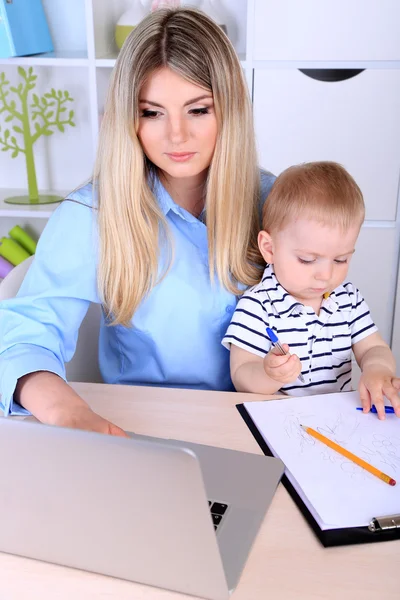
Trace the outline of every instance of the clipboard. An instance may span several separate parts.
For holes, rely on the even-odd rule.
[[[360,527],[327,529],[322,530],[292,484],[284,473],[281,480],[284,486],[294,501],[307,522],[324,547],[388,541],[400,539],[400,513],[395,515],[372,516],[368,526]],[[267,456],[274,456],[253,421],[243,404],[237,404],[236,408],[263,452]]]

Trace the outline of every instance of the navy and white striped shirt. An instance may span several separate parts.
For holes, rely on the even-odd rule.
[[[322,303],[319,315],[309,306],[305,306],[290,295],[278,282],[271,265],[267,265],[261,282],[247,291],[239,301],[222,343],[230,350],[231,343],[263,358],[271,348],[271,343],[266,333],[266,327],[274,329],[281,343],[287,343],[290,347],[290,351],[297,354],[301,361],[305,384],[298,379],[283,386],[280,391],[297,396],[351,390],[351,369],[352,347],[355,343],[377,331],[366,303],[358,289],[349,281],[336,288]]]

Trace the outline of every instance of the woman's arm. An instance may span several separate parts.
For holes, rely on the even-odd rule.
[[[85,401],[62,379],[53,373],[42,371],[22,376],[18,381],[13,399],[26,409],[40,421],[46,424],[82,429],[102,433],[121,436],[127,436],[123,430],[94,413]]]
[[[33,400],[27,397],[24,391],[18,395],[26,408],[37,402],[36,416],[47,423],[52,419],[47,414],[53,401],[64,403],[64,398],[72,398],[69,386],[61,384],[61,379],[65,379],[65,363],[71,359],[75,349],[79,328],[91,302],[99,302],[96,277],[97,265],[97,251],[96,212],[91,205],[91,188],[86,188],[86,194],[82,191],[76,193],[78,202],[64,200],[53,214],[40,237],[34,259],[27,273],[17,297],[0,302],[0,395],[5,414],[27,413],[17,403],[15,393],[17,383],[29,374],[40,373],[40,376],[28,380],[36,383],[28,388],[33,395]],[[47,393],[42,402],[40,385],[44,380],[46,387],[50,377],[58,383],[52,396]]]

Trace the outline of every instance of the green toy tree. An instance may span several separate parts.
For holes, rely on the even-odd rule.
[[[65,104],[73,101],[68,91],[57,91],[53,88],[41,97],[34,93],[30,101],[30,94],[35,87],[37,76],[33,74],[32,66],[27,72],[19,65],[18,72],[23,81],[17,87],[11,86],[4,72],[0,73],[0,114],[6,114],[5,123],[14,121],[18,123],[12,126],[12,131],[23,137],[23,147],[19,144],[15,135],[8,129],[0,130],[0,144],[3,152],[12,151],[12,158],[16,158],[21,153],[25,154],[28,185],[28,196],[14,196],[4,201],[13,204],[43,204],[61,201],[61,196],[39,194],[37,182],[33,149],[35,142],[42,136],[51,136],[57,130],[64,133],[66,125],[75,126],[73,121],[74,111],[70,110],[67,117],[67,109]],[[14,99],[9,98],[10,93],[14,93]]]

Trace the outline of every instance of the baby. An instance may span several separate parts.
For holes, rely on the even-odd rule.
[[[380,419],[385,417],[383,395],[394,405],[396,415],[400,417],[400,379],[395,378],[395,362],[391,350],[381,337],[371,317],[367,304],[358,289],[346,279],[350,262],[365,214],[364,201],[359,187],[343,167],[333,162],[316,162],[290,167],[278,177],[263,208],[262,227],[258,237],[259,250],[267,264],[260,283],[248,290],[239,301],[231,322],[222,343],[230,350],[231,377],[237,391],[271,394],[279,391],[292,395],[303,395],[351,390],[351,369],[352,351],[362,372],[359,389],[364,412],[368,412],[374,403]],[[267,327],[272,329],[288,354],[283,356],[273,347],[266,331]]]

